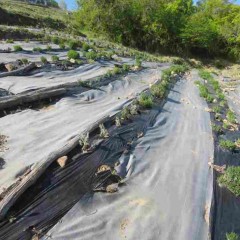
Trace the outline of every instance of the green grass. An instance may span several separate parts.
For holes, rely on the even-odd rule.
[[[46,64],[48,62],[46,58],[47,57],[42,56],[41,58],[41,62],[44,64]]]
[[[230,123],[235,124],[237,122],[236,117],[233,111],[229,110],[227,112],[227,119]]]
[[[239,240],[240,239],[238,234],[237,234],[233,232],[229,233],[226,234],[226,239],[229,240]]]
[[[76,50],[77,48],[81,46],[81,43],[78,41],[71,40],[67,42],[68,47],[72,50]]]
[[[218,178],[218,182],[226,187],[233,193],[237,196],[239,197],[240,195],[240,167],[236,167],[230,166],[232,167],[228,167],[224,174],[222,175]]]
[[[59,57],[55,55],[54,54],[51,58],[53,62],[55,62],[59,61]]]

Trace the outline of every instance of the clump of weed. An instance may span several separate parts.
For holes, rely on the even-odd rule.
[[[130,70],[130,66],[127,64],[123,64],[122,69],[123,67],[123,71],[128,72]]]
[[[109,136],[109,134],[107,130],[104,125],[105,124],[101,124],[99,125],[100,133],[100,137],[103,138],[108,138]]]
[[[165,96],[167,89],[167,85],[164,83],[166,82],[162,83],[161,83],[153,85],[150,89],[151,93],[156,97],[159,98],[163,98]]]
[[[18,52],[23,50],[21,46],[20,45],[16,45],[12,48],[14,48],[14,51]]]
[[[236,146],[234,142],[229,140],[220,140],[220,142],[219,143],[222,148],[233,152],[234,151],[236,150]]]
[[[215,106],[214,108],[213,106],[213,112],[218,113],[222,112],[221,111],[221,108],[219,106]]]
[[[67,54],[68,58],[71,59],[79,59],[79,57],[80,57],[78,52],[74,50],[69,50]]]
[[[226,187],[233,193],[237,196],[240,196],[240,167],[236,167],[230,166],[232,167],[228,167],[224,174],[222,175],[218,178],[218,182]]]
[[[221,126],[214,124],[212,126],[213,131],[217,133],[218,135],[223,134],[223,130],[222,130]]]
[[[60,43],[59,45],[60,49],[64,50],[66,48],[64,43]]]
[[[152,108],[153,104],[153,100],[152,96],[144,93],[142,93],[139,98],[138,101],[139,105],[145,108]]]
[[[131,104],[129,110],[130,114],[133,115],[137,115],[138,113],[138,111],[139,109],[137,104]]]
[[[140,57],[138,55],[135,60],[135,66],[139,68],[143,67],[142,66],[142,61]]]
[[[42,56],[41,59],[41,61],[43,64],[47,64],[48,61],[47,61],[46,57]]]

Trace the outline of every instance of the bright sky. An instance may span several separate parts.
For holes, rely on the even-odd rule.
[[[69,10],[77,9],[76,8],[76,0],[65,0],[65,1],[67,4]],[[240,0],[236,0],[236,3],[240,4]],[[196,1],[198,0],[194,0]]]

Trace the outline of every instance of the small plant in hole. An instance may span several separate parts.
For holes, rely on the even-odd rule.
[[[27,65],[29,63],[28,59],[24,58],[20,60],[23,65]]]
[[[235,234],[237,233],[232,232],[231,233],[227,233],[226,236],[226,240],[240,240],[239,235]]]
[[[96,60],[97,59],[97,55],[96,52],[92,51],[91,52],[87,52],[86,54],[86,58],[89,60]]]
[[[115,125],[118,127],[122,126],[121,125],[121,121],[119,117],[117,116],[115,119]]]
[[[122,120],[126,120],[130,118],[131,116],[129,108],[126,106],[122,109],[121,114],[121,118]]]
[[[139,68],[143,67],[142,66],[142,61],[140,57],[138,55],[135,60],[135,66]]]
[[[215,106],[214,108],[213,106],[213,112],[218,113],[222,112],[221,111],[221,108],[219,106]]]
[[[218,178],[218,182],[226,187],[233,193],[237,196],[239,197],[240,195],[240,166],[236,167],[231,166],[226,169],[225,173]]]
[[[138,101],[139,105],[145,108],[152,108],[153,104],[153,100],[152,96],[145,93],[142,93],[139,98]]]
[[[138,113],[138,109],[139,111],[137,104],[131,104],[129,110],[131,115],[137,115]]]
[[[51,58],[53,62],[55,62],[59,61],[59,57],[55,55],[54,54]]]
[[[70,49],[75,50],[80,46],[80,43],[77,41],[71,40],[67,43]]]
[[[67,54],[68,58],[71,59],[79,59],[79,57],[80,57],[78,52],[74,50],[69,50]]]
[[[42,56],[41,59],[41,61],[43,64],[47,64],[48,61],[47,61],[46,57]]]
[[[87,152],[90,147],[89,138],[89,133],[85,133],[87,134],[80,136],[79,143],[82,148],[83,153],[84,152]]]
[[[20,45],[16,45],[12,48],[14,48],[14,51],[18,52],[23,50],[21,46]]]
[[[83,51],[87,51],[91,48],[90,47],[87,43],[83,43],[82,47]]]
[[[52,39],[52,43],[57,44],[61,43],[60,42],[59,38],[55,36],[53,37],[52,37],[51,41]]]
[[[233,152],[234,151],[236,150],[236,146],[234,142],[229,140],[220,140],[220,142],[219,143],[222,148]]]
[[[42,48],[38,47],[34,47],[36,48],[33,48],[33,52],[42,52],[43,51]]]
[[[123,67],[123,71],[128,72],[130,70],[130,66],[127,64],[123,64],[122,69]]]
[[[100,137],[103,138],[108,138],[109,136],[109,134],[107,130],[104,125],[105,124],[101,124],[99,125],[100,133]]]
[[[236,121],[236,117],[233,111],[229,110],[227,112],[227,119],[230,123],[234,124],[238,121]]]
[[[52,48],[49,44],[46,48],[47,51],[51,51],[52,49]]]
[[[14,40],[12,39],[8,39],[7,38],[6,43],[14,43]]]
[[[218,134],[223,134],[223,130],[222,130],[221,126],[214,124],[212,126],[213,131],[217,133]]]
[[[60,49],[64,50],[66,48],[64,43],[60,43],[59,46]]]

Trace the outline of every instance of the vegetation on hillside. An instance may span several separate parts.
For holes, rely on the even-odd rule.
[[[82,0],[78,0],[79,9],[75,15],[76,23],[79,28],[84,28],[106,36],[110,39],[128,46],[135,47],[144,50],[155,52],[168,52],[186,54],[190,53],[207,56],[227,56],[232,59],[237,60],[240,56],[240,6],[234,4],[227,0],[200,0],[197,5],[194,5],[192,0],[171,0],[167,1],[163,0],[117,0],[104,1],[92,0],[86,1]]]

